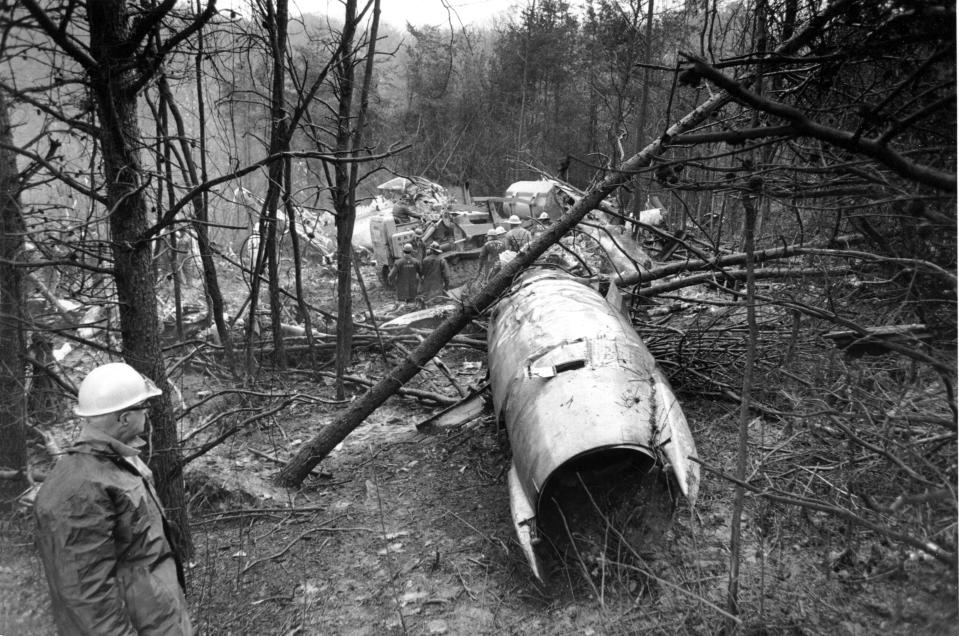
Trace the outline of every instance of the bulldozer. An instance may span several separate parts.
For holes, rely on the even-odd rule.
[[[485,241],[485,235],[488,230],[503,224],[509,215],[503,216],[505,197],[477,197],[469,204],[454,204],[439,212],[431,212],[401,223],[392,213],[385,213],[370,219],[369,225],[374,257],[380,282],[387,286],[387,275],[392,265],[403,253],[403,244],[414,243],[417,228],[422,229],[421,240],[426,246],[436,240],[442,250],[441,256],[450,266],[452,287],[459,286],[472,278],[475,274],[480,251]]]

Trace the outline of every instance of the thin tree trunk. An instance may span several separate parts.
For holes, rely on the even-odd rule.
[[[223,347],[231,374],[236,372],[232,336],[224,316],[224,302],[209,236],[208,194],[205,190],[202,195],[195,197],[192,202],[194,214],[192,224],[200,257],[207,302],[207,308]],[[182,115],[174,99],[165,75],[161,74],[158,79],[158,85],[163,101],[174,121],[180,146],[180,156],[184,165],[179,165],[181,173],[188,179],[189,187],[194,188],[206,180],[204,125],[201,87],[198,86],[198,100],[200,111],[200,148],[201,168],[198,172],[186,133],[186,129]]]
[[[643,61],[645,65],[643,74],[642,95],[636,131],[636,145],[637,151],[641,148],[645,135],[645,129],[647,125],[647,117],[650,88],[652,35],[654,0],[649,0],[646,17],[646,24]],[[643,200],[640,195],[642,177],[638,174],[634,181],[634,189],[632,210],[634,218],[638,219],[643,207]]]
[[[743,374],[739,420],[739,431],[735,475],[740,482],[745,481],[749,452],[748,429],[753,371],[756,357],[757,327],[755,305],[755,264],[753,260],[756,212],[755,199],[752,193],[744,194],[743,203],[745,215],[745,226],[746,278],[747,290],[746,299],[747,323],[749,338]],[[741,534],[742,515],[745,501],[745,489],[740,485],[736,485],[731,516],[730,539],[730,564],[727,597],[727,610],[734,616],[739,615],[739,599],[741,548],[742,543]],[[728,621],[726,629],[731,630],[734,625]]]
[[[0,91],[0,467],[20,471],[14,479],[0,479],[0,513],[12,509],[17,496],[27,487],[25,423],[26,419],[25,368],[24,303],[23,270],[13,264],[21,259],[25,230],[19,199],[19,178],[15,154],[10,149],[13,144],[6,96]]]
[[[350,166],[338,161],[334,166],[333,204],[336,212],[337,258],[337,319],[336,328],[337,340],[335,373],[336,377],[335,388],[337,399],[344,399],[345,391],[343,377],[351,359],[353,325],[352,318],[352,237],[355,219],[355,209],[350,191],[351,178]],[[348,155],[352,148],[352,108],[354,77],[354,56],[352,52],[352,44],[356,29],[356,0],[347,0],[345,4],[345,21],[341,39],[346,45],[345,52],[338,62],[335,69],[338,96],[337,129],[336,149],[338,154]]]
[[[731,615],[736,616],[740,614],[739,597],[741,552],[742,548],[741,526],[745,499],[745,489],[741,484],[745,481],[749,454],[749,438],[748,434],[751,393],[757,345],[757,329],[755,299],[755,237],[757,218],[756,193],[762,191],[762,179],[755,175],[750,181],[751,191],[743,193],[744,223],[744,251],[746,255],[746,282],[747,286],[746,303],[748,342],[743,373],[739,421],[739,431],[735,475],[739,483],[735,486],[730,532],[730,563],[727,596],[727,608]],[[755,28],[758,33],[756,50],[762,55],[767,49],[765,0],[759,0],[756,7]],[[765,65],[760,65],[756,91],[762,95],[764,84],[762,73]],[[758,110],[753,116],[752,126],[756,126],[760,123]],[[731,632],[734,627],[732,620],[727,618],[726,629]],[[751,157],[754,166],[756,156],[760,153],[752,152]],[[762,168],[757,165],[757,174]]]
[[[288,230],[290,235],[295,275],[295,292],[297,305],[304,327],[307,341],[311,370],[317,371],[317,359],[310,313],[304,296],[301,253],[299,243],[299,237],[296,225],[296,209],[292,199],[292,161],[289,157],[284,162],[284,185],[283,202],[288,224]]]
[[[275,364],[281,369],[285,369],[287,364],[281,328],[281,305],[279,285],[278,221],[277,214],[282,187],[285,162],[277,160],[270,165],[266,200],[265,205],[266,235],[260,235],[265,241],[268,266],[268,285],[270,301],[270,314],[274,345]],[[285,107],[286,69],[286,53],[288,22],[288,0],[277,0],[271,39],[273,74],[271,97],[271,118],[272,124],[270,148],[270,155],[289,150],[288,114]]]

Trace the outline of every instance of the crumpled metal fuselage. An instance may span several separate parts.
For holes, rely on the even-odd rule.
[[[533,269],[523,275],[509,295],[496,304],[488,336],[490,373],[494,410],[507,426],[513,457],[509,478],[511,508],[518,537],[536,577],[543,578],[534,548],[540,537],[537,520],[543,514],[544,496],[564,475],[564,468],[582,465],[583,459],[594,455],[600,463],[629,452],[647,467],[665,467],[686,497],[695,501],[699,479],[698,465],[688,458],[696,456],[695,446],[684,416],[662,372],[628,320],[593,289],[560,272]]]

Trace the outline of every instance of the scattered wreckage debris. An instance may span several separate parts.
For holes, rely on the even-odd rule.
[[[479,417],[488,411],[489,403],[489,382],[484,382],[478,386],[470,387],[467,395],[454,404],[416,424],[417,431],[428,432],[437,429],[451,428],[465,424]]]
[[[388,331],[396,331],[411,330],[419,328],[430,328],[434,327],[445,319],[455,311],[456,306],[449,303],[448,303],[425,308],[400,315],[380,325],[380,329]]]
[[[513,457],[508,479],[512,517],[521,546],[537,579],[545,579],[538,547],[546,541],[559,548],[575,535],[582,535],[594,518],[606,523],[623,523],[615,532],[632,546],[650,547],[667,530],[674,508],[674,493],[680,492],[694,503],[698,492],[699,474],[695,444],[682,411],[663,373],[626,317],[607,303],[596,291],[555,270],[532,269],[519,277],[510,294],[495,305],[488,335],[490,378],[495,414],[505,422]]]

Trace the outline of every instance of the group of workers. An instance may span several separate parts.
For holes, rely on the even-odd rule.
[[[402,302],[413,302],[420,298],[427,302],[443,295],[450,285],[450,265],[440,256],[442,249],[438,241],[432,241],[424,251],[422,241],[417,234],[411,243],[406,243],[403,248],[403,255],[395,261],[388,274],[388,280],[395,288],[398,300]],[[415,251],[420,251],[420,258],[416,258]]]
[[[435,239],[427,248],[422,239],[422,228],[416,227],[412,239],[403,246],[403,255],[394,262],[388,273],[388,281],[394,288],[400,302],[413,302],[419,299],[427,303],[443,295],[450,287],[450,269],[448,263],[441,256],[443,248]],[[547,228],[551,217],[544,211],[537,219],[538,223],[532,231],[524,227],[520,218],[514,214],[506,221],[510,228],[507,232],[501,225],[486,232],[486,241],[480,252],[477,281],[485,282],[500,269],[500,254],[508,250],[517,253],[527,249],[535,235]]]
[[[534,226],[532,231],[524,227],[520,218],[516,215],[510,216],[507,222],[512,228],[508,231],[504,230],[501,225],[486,232],[486,241],[480,253],[478,280],[484,282],[496,274],[501,267],[500,254],[506,251],[518,253],[527,249],[535,236],[544,231],[550,225],[550,216],[544,211],[537,219],[538,224]]]

